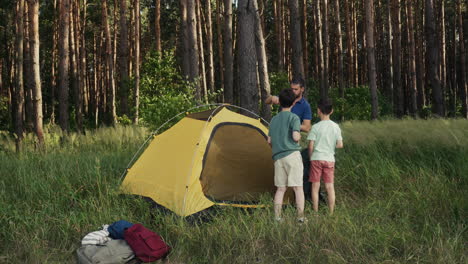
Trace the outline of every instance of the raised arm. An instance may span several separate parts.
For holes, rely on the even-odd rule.
[[[268,96],[265,100],[265,103],[268,104],[274,104],[278,105],[279,103],[279,97],[277,96],[273,96],[272,95]]]

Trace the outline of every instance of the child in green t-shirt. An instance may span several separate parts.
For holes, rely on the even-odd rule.
[[[282,111],[271,119],[268,137],[268,141],[272,147],[272,155],[274,162],[274,181],[277,188],[274,199],[275,220],[281,221],[281,213],[284,194],[288,186],[293,188],[295,193],[298,219],[301,223],[305,221],[304,214],[303,170],[302,156],[299,151],[300,147],[298,143],[300,139],[300,121],[298,116],[290,111],[295,99],[294,92],[290,89],[284,89],[279,95],[279,99]]]
[[[335,148],[343,148],[343,144],[340,127],[336,123],[330,120],[330,116],[333,112],[332,102],[327,99],[321,99],[318,103],[318,107],[317,111],[321,121],[314,125],[308,136],[309,144],[309,153],[311,164],[309,176],[309,180],[312,184],[312,194],[313,208],[316,213],[318,210],[318,197],[320,186],[320,178],[323,177],[328,197],[328,206],[331,214],[333,213],[335,204],[334,175],[335,160],[334,156],[335,152]]]

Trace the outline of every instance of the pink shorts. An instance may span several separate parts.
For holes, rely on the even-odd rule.
[[[323,176],[323,179],[325,183],[333,183],[334,181],[334,170],[335,162],[317,160],[313,160],[312,162],[311,160],[311,166],[309,174],[309,181],[315,183],[320,182],[321,177]]]

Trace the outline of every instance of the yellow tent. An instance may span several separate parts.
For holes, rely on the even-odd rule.
[[[261,194],[274,191],[274,184],[273,180],[274,170],[270,147],[267,142],[268,130],[259,119],[254,119],[229,110],[226,106],[221,106],[215,109],[186,115],[184,118],[163,133],[155,136],[144,152],[128,171],[122,185],[123,192],[149,197],[157,203],[171,210],[181,216],[187,216],[205,209],[221,201],[228,201],[232,203],[258,200]]]

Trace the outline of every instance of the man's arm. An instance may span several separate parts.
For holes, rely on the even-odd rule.
[[[269,135],[267,140],[269,145],[271,146],[271,138]]]
[[[265,100],[265,103],[268,104],[277,104],[278,106],[279,102],[279,97],[277,96],[270,96],[272,95],[268,96]]]
[[[314,142],[316,141],[312,140],[311,140],[310,139],[308,148],[309,152],[309,157],[311,157],[314,149]]]
[[[336,148],[343,148],[343,141],[342,140],[338,140],[337,139]]]
[[[293,139],[296,143],[297,142],[300,140],[301,136],[300,132],[298,131],[293,131],[292,134]]]
[[[304,119],[302,123],[300,129],[302,130],[300,131],[309,132],[311,128],[311,120],[308,120]]]

